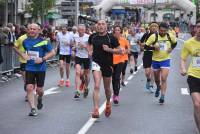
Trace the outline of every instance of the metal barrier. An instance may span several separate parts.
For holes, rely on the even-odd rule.
[[[13,65],[13,59],[12,61],[13,58],[12,53],[13,55],[13,50],[12,46],[1,46],[2,55],[3,59],[3,62],[0,67],[0,72],[1,74],[11,72],[14,70]]]
[[[12,60],[13,65],[12,65],[14,69],[16,69],[20,68],[19,56],[17,54],[13,49]]]
[[[9,77],[15,77],[17,76],[13,76],[13,75],[15,71],[15,70],[20,68],[20,63],[18,58],[19,58],[15,51],[14,50],[12,46],[8,45],[0,45],[3,59],[3,63],[1,64],[0,65],[0,82],[4,82],[9,80]],[[56,64],[58,60],[58,56],[55,56],[51,58],[52,59],[47,60],[47,65],[51,67],[55,66],[55,62]]]

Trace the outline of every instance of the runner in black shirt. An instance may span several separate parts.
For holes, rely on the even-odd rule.
[[[95,84],[94,87],[93,99],[94,103],[94,112],[92,113],[92,117],[95,118],[99,118],[99,95],[100,85],[102,77],[103,77],[104,87],[107,101],[105,111],[105,116],[108,117],[110,116],[111,112],[111,102],[110,104],[111,93],[110,86],[111,82],[113,57],[113,53],[122,53],[122,51],[124,50],[120,49],[119,44],[116,38],[112,35],[107,33],[107,24],[105,20],[99,20],[97,24],[97,28],[98,32],[94,34],[92,34],[89,38],[89,42],[88,40],[89,46],[88,48],[89,54],[92,54],[92,60],[93,58],[92,67],[93,75]]]
[[[152,50],[148,50],[144,48],[143,62],[143,66],[145,70],[145,75],[147,79],[146,85],[146,89],[152,93],[153,93],[151,89],[152,87],[153,89],[153,72],[151,68],[152,60],[153,51]],[[153,34],[158,31],[158,24],[154,23],[151,23],[149,27],[150,28],[149,30],[151,31],[146,32],[141,39],[141,44],[144,44],[141,46],[144,46],[147,39]]]

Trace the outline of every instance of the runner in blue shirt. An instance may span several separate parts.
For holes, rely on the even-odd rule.
[[[26,69],[25,67],[26,75],[26,80],[28,99],[31,109],[31,113],[30,111],[29,116],[35,116],[37,115],[34,98],[34,92],[33,94],[34,89],[34,85],[37,84],[36,92],[37,92],[38,97],[38,101],[37,108],[38,110],[42,109],[43,106],[42,101],[42,97],[44,93],[43,90],[44,82],[45,78],[46,66],[46,60],[50,58],[55,55],[55,51],[52,49],[52,45],[46,40],[42,39],[39,35],[40,31],[40,27],[37,24],[33,23],[28,26],[28,30],[29,34],[28,38],[23,41],[23,46],[26,52],[21,54],[24,59],[27,60]]]

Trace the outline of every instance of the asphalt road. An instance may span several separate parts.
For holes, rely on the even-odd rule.
[[[75,90],[74,79],[75,76],[74,69],[71,69],[71,76],[70,74],[71,86],[68,88],[65,87],[61,88],[57,87],[57,83],[59,79],[59,74],[58,67],[52,67],[48,68],[44,91],[45,89],[44,104],[44,108],[40,111],[38,116],[34,117],[29,117],[28,114],[30,110],[28,103],[24,101],[25,94],[23,90],[23,83],[21,78],[12,80],[5,83],[0,83],[0,134],[85,134],[83,133],[92,134],[197,134],[197,130],[194,122],[192,102],[187,90],[186,77],[182,77],[179,73],[180,55],[180,50],[183,43],[182,39],[186,39],[190,35],[183,35],[172,55],[172,64],[168,80],[168,86],[167,90],[166,101],[164,105],[158,105],[158,98],[154,98],[154,94],[151,94],[145,90],[145,81],[144,72],[142,66],[136,74],[132,75],[129,74],[129,67],[127,70],[127,83],[126,87],[122,87],[120,94],[120,101],[119,105],[112,105],[112,115],[108,118],[105,117],[103,112],[105,97],[103,87],[101,87],[100,100],[101,98],[100,104],[102,105],[100,119],[97,120],[91,119],[91,113],[93,109],[92,97],[93,79],[91,76],[90,90],[89,95],[85,100],[82,96],[78,101],[73,99]],[[141,58],[139,62],[141,66]]]

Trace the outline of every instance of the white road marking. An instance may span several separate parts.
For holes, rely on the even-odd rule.
[[[125,81],[124,84],[127,85],[128,83],[128,81]]]
[[[99,120],[97,119],[95,119],[91,117],[89,119],[79,131],[77,134],[86,134],[86,133],[94,123],[96,120]],[[102,114],[106,106],[106,100],[101,107],[100,106],[99,112],[100,116]],[[130,75],[127,80],[131,80],[134,76],[135,75]],[[138,69],[142,69],[140,68],[144,65],[142,64],[138,67]],[[125,85],[129,84],[128,83],[128,81],[125,81]],[[124,89],[120,88],[120,92],[121,91]],[[112,99],[111,97],[111,101],[112,103]],[[138,72],[137,70],[136,74]]]
[[[53,91],[55,90],[59,88],[60,87],[53,87],[44,91],[44,96],[53,94],[61,92],[59,91]]]
[[[139,65],[138,70],[142,68],[143,64],[143,63]]]
[[[182,95],[190,95],[188,89],[186,88],[181,88],[181,91]]]
[[[130,75],[127,79],[129,82],[133,77],[133,75]]]
[[[98,121],[98,119],[90,117],[90,118],[87,122],[80,130],[77,134],[85,134],[94,123],[97,119]],[[101,107],[100,106],[99,112],[100,116],[102,114],[106,106],[106,100]],[[112,98],[111,101],[112,103]]]

